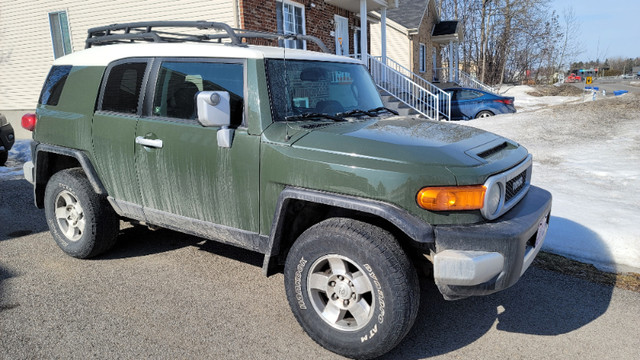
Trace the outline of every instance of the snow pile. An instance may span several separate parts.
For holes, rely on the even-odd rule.
[[[26,162],[31,160],[30,144],[30,140],[17,140],[9,152],[9,157],[4,167],[0,165],[0,180],[10,180],[23,178],[23,174],[22,165]]]
[[[582,102],[582,96],[546,96],[538,97],[529,95],[528,93],[532,93],[536,91],[536,89],[532,87],[524,85],[514,86],[509,86],[505,85],[500,88],[499,95],[515,97],[514,104],[518,112],[526,112],[533,111],[553,105],[557,105],[565,103],[578,102]]]
[[[497,116],[489,119],[467,121],[463,124],[487,130],[517,141],[529,149],[534,157],[533,184],[549,190],[554,196],[551,222],[544,249],[584,262],[591,263],[604,270],[640,272],[640,238],[637,227],[640,222],[640,111],[636,94],[583,103],[563,105],[530,112]]]

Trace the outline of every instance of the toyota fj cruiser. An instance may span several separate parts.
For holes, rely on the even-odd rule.
[[[511,287],[521,276],[543,245],[551,207],[551,193],[531,185],[532,157],[524,147],[500,136],[465,126],[413,117],[400,117],[384,107],[368,70],[359,60],[322,53],[246,44],[243,40],[259,36],[274,39],[285,37],[231,29],[226,24],[198,22],[156,22],[113,25],[89,30],[86,50],[56,59],[46,79],[35,113],[23,117],[24,126],[33,130],[32,161],[24,165],[25,177],[34,184],[35,205],[43,208],[53,237],[63,252],[78,258],[89,258],[107,251],[116,241],[120,218],[174,230],[264,253],[264,274],[283,270],[287,298],[299,324],[320,345],[345,356],[364,358],[379,356],[396,346],[410,330],[417,314],[420,294],[416,266],[426,259],[432,263],[434,281],[446,300],[488,294]],[[223,30],[203,35],[161,31],[164,27]],[[307,36],[286,35],[287,39],[318,40]]]

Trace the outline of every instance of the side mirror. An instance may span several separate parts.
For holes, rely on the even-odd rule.
[[[218,146],[227,148],[231,147],[232,140],[234,134],[234,130],[228,128],[230,124],[230,96],[228,92],[224,91],[202,91],[197,93],[196,100],[198,119],[199,123],[205,127],[222,127],[217,133]]]
[[[209,127],[228,127],[230,124],[230,96],[228,92],[224,91],[202,91],[197,93],[196,101],[197,107],[198,120],[202,126]]]

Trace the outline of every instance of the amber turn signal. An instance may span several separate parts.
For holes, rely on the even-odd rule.
[[[486,191],[486,187],[481,184],[476,186],[432,187],[427,187],[420,190],[417,195],[417,202],[419,206],[427,210],[440,211],[467,210],[476,210],[482,208]]]

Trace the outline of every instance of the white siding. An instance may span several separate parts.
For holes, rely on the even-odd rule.
[[[387,17],[387,27],[386,31],[387,47],[387,57],[397,62],[406,68],[411,70],[411,59],[410,42],[405,30],[403,31],[399,30],[399,25],[396,27],[394,23]],[[381,56],[381,39],[380,32],[381,26],[379,22],[375,24],[371,24],[371,30],[370,39],[371,45],[370,54],[374,56]]]
[[[199,20],[225,22],[233,27],[238,27],[234,12],[235,0],[185,0],[181,1],[151,0],[130,1],[124,0],[99,1],[95,0],[54,1],[13,0],[0,2],[0,111],[16,109],[34,109],[44,80],[54,59],[48,16],[48,12],[66,10],[72,39],[71,40],[74,51],[78,51],[84,48],[88,28],[116,23],[161,20]]]

